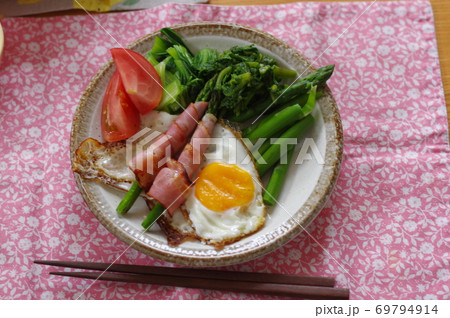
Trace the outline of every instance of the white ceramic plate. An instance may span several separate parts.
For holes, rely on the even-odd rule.
[[[192,266],[220,266],[244,262],[272,251],[289,241],[304,229],[320,211],[328,198],[336,181],[340,167],[343,143],[341,122],[337,107],[329,89],[325,86],[323,95],[314,114],[316,122],[305,138],[313,138],[324,160],[322,165],[314,159],[305,161],[300,165],[291,165],[279,201],[281,205],[269,209],[265,225],[261,230],[246,238],[220,249],[205,245],[199,242],[186,242],[177,247],[168,246],[165,235],[155,226],[144,234],[140,225],[148,210],[141,198],[130,212],[123,218],[114,211],[124,194],[95,182],[85,180],[74,174],[77,184],[87,204],[97,218],[108,230],[125,243],[142,252],[154,257],[171,262]],[[203,47],[215,48],[221,51],[236,45],[246,45],[253,43],[265,54],[273,56],[280,65],[294,69],[306,75],[314,70],[305,57],[283,42],[268,34],[248,27],[232,24],[206,22],[175,26],[171,27],[184,38],[186,43],[194,52]],[[89,137],[101,140],[100,119],[101,101],[108,82],[115,68],[111,59],[94,78],[82,96],[73,121],[71,141],[71,150],[72,160],[76,149],[82,141]],[[146,36],[131,44],[129,48],[143,54],[152,48],[154,36],[159,33],[154,33]]]

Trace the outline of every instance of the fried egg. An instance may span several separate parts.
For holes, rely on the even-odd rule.
[[[124,142],[110,143],[102,143],[89,137],[88,139],[84,140],[76,151],[73,163],[73,171],[76,172],[86,179],[98,180],[113,187],[124,190],[128,190],[131,184],[135,179],[133,172],[128,167],[126,164],[126,145]]]
[[[169,222],[173,228],[178,229],[187,235],[192,236],[180,222],[183,212],[195,234],[202,242],[216,246],[222,246],[234,242],[259,230],[265,221],[265,208],[262,198],[263,189],[258,173],[245,145],[239,136],[230,128],[219,122],[215,128],[211,137],[211,144],[205,154],[204,160],[194,181],[194,186],[190,189],[187,199],[180,209]],[[170,219],[167,215],[165,220]]]

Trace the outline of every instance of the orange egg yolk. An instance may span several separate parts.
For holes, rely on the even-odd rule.
[[[253,199],[255,187],[251,175],[246,171],[235,165],[220,163],[211,163],[204,168],[200,173],[195,185],[195,196],[205,207],[213,211],[220,212],[234,207],[238,207],[247,204]]]

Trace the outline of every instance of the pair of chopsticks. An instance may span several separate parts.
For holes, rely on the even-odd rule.
[[[99,280],[172,286],[202,289],[210,289],[226,291],[277,295],[297,298],[318,299],[349,299],[349,289],[334,288],[335,278],[326,277],[304,276],[263,273],[211,270],[187,268],[178,268],[132,265],[100,263],[65,261],[35,260],[34,263],[39,264],[100,271],[102,272],[50,272],[51,275],[56,275]]]

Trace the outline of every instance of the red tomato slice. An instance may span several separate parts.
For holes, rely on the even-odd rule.
[[[157,106],[161,99],[163,92],[163,86],[159,76],[153,66],[140,54],[128,49],[118,48],[114,48],[110,50],[117,69],[119,71],[122,82],[128,95],[135,106],[141,114],[146,114]]]
[[[117,141],[126,139],[134,135],[139,130],[140,122],[140,117],[139,113],[130,100],[126,93],[119,74],[118,71],[115,71],[109,82],[103,101],[102,106],[101,122],[103,138],[109,142]]]

